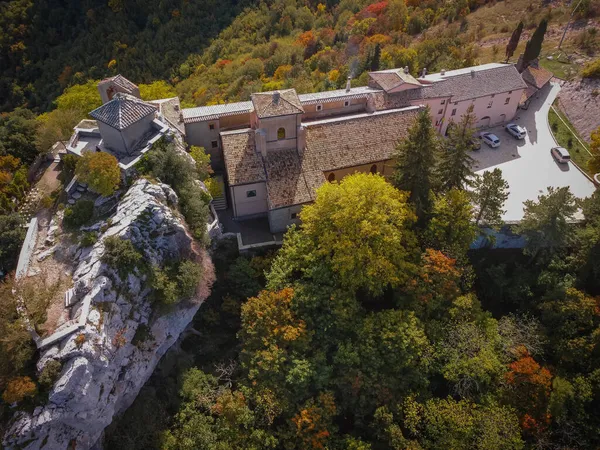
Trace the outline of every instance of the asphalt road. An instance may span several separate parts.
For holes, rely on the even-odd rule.
[[[526,128],[527,134],[524,140],[516,140],[500,126],[484,130],[496,134],[501,140],[500,147],[492,149],[483,142],[480,151],[472,152],[475,162],[474,171],[479,174],[499,167],[502,171],[504,179],[509,183],[510,191],[505,207],[506,212],[503,218],[505,222],[519,222],[523,216],[523,202],[530,199],[535,201],[539,195],[546,192],[548,186],[558,187],[569,186],[574,195],[581,198],[590,196],[595,190],[594,184],[576,167],[572,163],[558,164],[550,154],[550,149],[557,145],[550,130],[547,118],[549,109],[560,89],[557,83],[545,87],[531,103],[528,110],[518,110],[514,122]]]

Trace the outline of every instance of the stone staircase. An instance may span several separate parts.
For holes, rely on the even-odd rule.
[[[213,198],[212,203],[213,206],[216,211],[225,210],[227,209],[227,201],[225,195],[225,189],[223,177],[220,174],[215,177],[220,186],[222,195],[218,197]]]

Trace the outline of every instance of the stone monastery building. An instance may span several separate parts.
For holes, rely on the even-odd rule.
[[[354,172],[379,173],[387,177],[393,170],[392,159],[397,143],[406,137],[408,130],[420,108],[429,107],[435,127],[442,136],[452,121],[458,121],[472,104],[478,120],[477,127],[487,127],[510,121],[515,115],[527,85],[514,65],[493,63],[474,67],[413,77],[406,68],[370,72],[368,87],[351,87],[349,79],[346,89],[298,95],[294,89],[252,94],[250,101],[181,109],[177,98],[146,102],[139,99],[139,91],[135,85],[119,75],[103,81],[98,85],[104,105],[89,114],[97,121],[81,121],[68,150],[79,155],[84,149],[109,151],[118,157],[124,170],[133,166],[155,139],[170,131],[190,145],[203,146],[210,155],[215,171],[224,175],[228,200],[234,217],[239,220],[267,215],[272,233],[284,231],[290,224],[298,222],[298,214],[303,205],[315,201],[315,189],[324,183],[338,180]]]

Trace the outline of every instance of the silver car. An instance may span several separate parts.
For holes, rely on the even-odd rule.
[[[554,147],[551,149],[551,153],[554,158],[557,162],[565,164],[569,162],[571,158],[569,153],[565,148],[561,147]]]
[[[485,132],[480,134],[481,138],[488,146],[492,148],[496,148],[500,146],[500,139],[494,134]]]
[[[505,130],[510,134],[517,139],[524,139],[526,135],[526,130],[522,127],[514,123],[510,123],[505,126]]]

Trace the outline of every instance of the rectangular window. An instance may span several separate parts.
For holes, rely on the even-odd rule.
[[[291,220],[297,219],[297,213],[291,213]]]
[[[218,148],[218,141],[214,140],[216,141],[212,141],[211,144],[212,148]]]
[[[256,197],[257,195],[256,190],[249,190],[247,191],[246,192],[246,197],[249,198]]]
[[[509,91],[508,93],[509,95],[512,94],[513,91]]]
[[[212,123],[210,124],[209,125],[209,130],[211,130],[211,131],[215,129],[215,125]]]
[[[441,102],[441,105],[444,105],[446,101],[444,98]]]
[[[456,111],[458,110],[454,109],[453,108],[451,115],[451,116],[455,116],[456,115]]]
[[[488,109],[492,107],[493,103],[493,101],[490,101],[487,107]]]
[[[458,102],[454,102],[455,107],[457,104],[458,106]]]
[[[493,94],[492,93],[491,98],[494,98],[495,96],[495,94]]]
[[[505,105],[509,104],[510,101],[510,97],[505,99],[505,104],[504,102]]]
[[[320,111],[324,108],[323,107],[321,104],[317,104],[316,106],[316,110],[319,111]]]
[[[441,120],[437,120],[435,123],[435,125],[436,127],[440,125]]]
[[[344,107],[348,107],[350,105],[350,101],[346,100],[348,101],[344,101]]]
[[[439,109],[438,114],[439,115],[443,113],[443,109]]]

